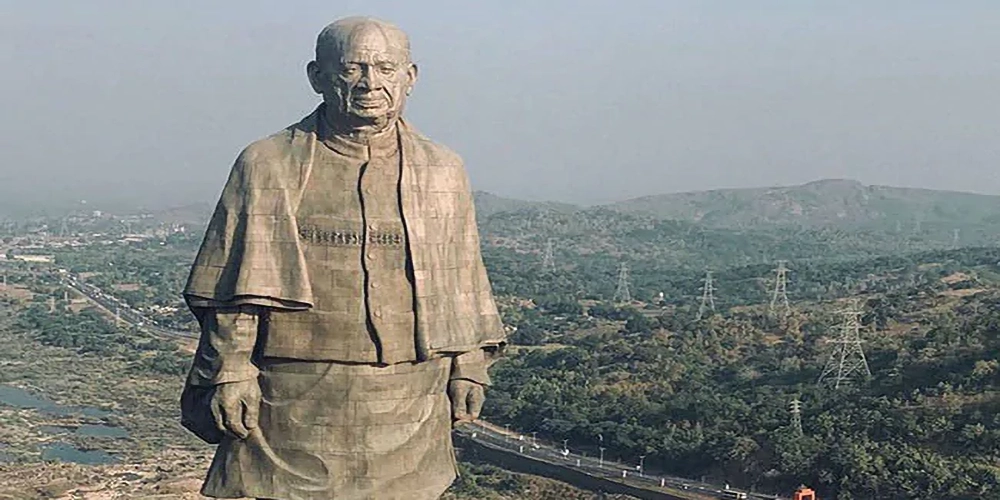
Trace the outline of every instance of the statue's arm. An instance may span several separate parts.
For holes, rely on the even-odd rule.
[[[468,380],[483,386],[487,386],[491,384],[487,369],[502,353],[504,345],[502,341],[500,344],[480,348],[453,357],[451,375],[450,380]],[[456,189],[461,195],[459,205],[459,211],[465,213],[464,222],[466,227],[461,231],[472,240],[471,244],[475,251],[476,266],[485,273],[480,252],[480,241],[472,189],[463,162],[459,156],[455,155],[455,161],[458,166],[453,179],[457,184]]]
[[[477,349],[452,357],[451,370],[448,387],[448,395],[452,404],[452,417],[455,425],[465,422],[477,420],[482,409],[485,397],[484,388],[492,383],[487,370],[497,356],[501,346],[487,348]]]
[[[219,443],[225,433],[243,440],[256,428],[260,401],[260,388],[257,380],[258,370],[252,359],[260,318],[263,311],[259,306],[242,305],[238,306],[205,308],[191,307],[201,326],[201,335],[184,391],[181,397],[181,410],[182,424],[206,442]]]
[[[201,386],[215,386],[221,384],[257,379],[258,370],[251,360],[257,337],[260,319],[263,309],[255,305],[240,305],[240,306],[205,308],[193,308],[201,328],[201,335],[188,380],[188,385]]]
[[[450,378],[450,380],[468,380],[486,386],[490,385],[491,381],[487,370],[490,364],[485,352],[483,349],[477,349],[453,357]]]

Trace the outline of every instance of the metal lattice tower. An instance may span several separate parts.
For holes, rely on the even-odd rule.
[[[776,279],[768,311],[770,315],[774,315],[776,310],[779,305],[785,310],[783,314],[786,318],[790,314],[791,309],[787,293],[787,269],[785,260],[779,260],[777,269],[775,270],[776,274]]]
[[[543,255],[542,266],[542,272],[549,272],[554,271],[555,268],[553,242],[550,238],[547,242],[545,251]]]
[[[952,244],[953,248],[957,248],[959,247],[960,237],[960,229],[957,228],[953,230],[953,235]]]
[[[797,398],[790,402],[789,407],[791,415],[791,426],[793,430],[798,436],[802,436],[804,434],[802,426],[801,411],[802,402]]]
[[[706,271],[706,276],[703,281],[703,285],[702,296],[696,321],[700,321],[705,316],[705,312],[710,309],[713,314],[716,310],[714,296],[714,283],[711,271]]]
[[[629,273],[627,265],[625,263],[621,263],[619,267],[617,287],[613,299],[614,302],[631,302],[631,296],[629,288]]]
[[[840,329],[840,334],[838,338],[829,342],[836,345],[831,354],[826,366],[819,379],[820,383],[831,381],[835,389],[860,379],[871,376],[871,372],[864,353],[860,334],[861,326],[861,312],[857,301],[851,301],[849,307],[841,312],[843,319]]]

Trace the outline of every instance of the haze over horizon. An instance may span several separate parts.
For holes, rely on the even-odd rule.
[[[406,115],[420,130],[464,156],[475,189],[513,198],[591,204],[671,192],[797,184],[828,178],[857,179],[862,183],[1000,194],[998,129],[1000,74],[1000,4],[986,1],[888,1],[837,5],[814,1],[602,2],[496,3],[369,1],[271,3],[180,0],[168,3],[54,0],[30,3],[0,0],[0,97],[5,114],[0,117],[0,205],[68,204],[82,200],[158,208],[216,199],[235,156],[246,144],[296,121],[318,103],[303,74],[317,34],[326,23],[347,15],[368,14],[396,23],[410,34],[414,58],[422,71]]]

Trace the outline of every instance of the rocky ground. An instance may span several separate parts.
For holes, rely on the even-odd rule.
[[[91,466],[57,463],[13,465],[0,466],[0,500],[23,500],[46,499],[73,500],[189,500],[205,498],[197,493],[208,464],[207,456],[179,450],[165,450],[159,460],[126,465]]]

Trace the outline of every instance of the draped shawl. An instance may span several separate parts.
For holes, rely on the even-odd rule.
[[[311,171],[316,147],[322,147],[316,132],[321,107],[297,123],[248,146],[238,156],[207,229],[183,293],[191,309],[224,305],[255,304],[290,310],[303,310],[315,304],[295,215]],[[457,154],[423,136],[401,119],[396,126],[402,161],[400,192],[403,218],[414,275],[417,356],[422,360],[435,354],[458,353],[503,345],[505,335],[482,259],[471,189],[463,163]],[[283,332],[268,332],[269,337]]]

